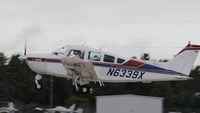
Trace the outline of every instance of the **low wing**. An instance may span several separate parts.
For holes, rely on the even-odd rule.
[[[73,79],[75,76],[79,76],[81,81],[79,81],[80,85],[82,81],[83,82],[85,83],[91,81],[97,81],[98,79],[98,78],[94,69],[93,64],[89,63],[91,62],[84,61],[80,59],[73,57],[65,57],[67,58],[62,58],[61,61],[67,71],[67,74],[71,76]]]
[[[45,109],[37,107],[36,106],[35,110],[42,111]]]
[[[74,110],[75,108],[75,104],[71,105],[69,108],[70,110]]]

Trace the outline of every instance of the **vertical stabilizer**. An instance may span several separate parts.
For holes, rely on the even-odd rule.
[[[200,45],[191,45],[190,43],[181,51],[173,58],[167,62],[163,64],[163,67],[167,68],[167,69],[182,73],[186,75],[189,75],[194,64],[200,49]]]

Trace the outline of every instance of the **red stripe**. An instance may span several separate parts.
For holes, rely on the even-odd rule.
[[[126,62],[122,65],[126,66],[137,67],[138,67],[144,64],[145,63],[134,60],[130,60]]]
[[[200,50],[200,45],[194,45],[188,44],[186,47],[177,54],[178,55],[182,53],[187,50]]]
[[[47,60],[44,58],[40,58],[28,57],[27,60],[30,61],[34,61],[45,62]]]
[[[191,45],[191,47],[196,47],[200,48],[200,45]]]

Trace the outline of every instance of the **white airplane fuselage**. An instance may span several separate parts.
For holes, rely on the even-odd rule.
[[[61,61],[62,58],[69,57],[69,51],[77,49],[78,50],[84,51],[83,61],[89,62],[94,65],[94,69],[99,80],[103,82],[112,82],[110,83],[119,82],[141,82],[162,81],[183,80],[191,79],[190,78],[187,74],[186,74],[167,68],[168,66],[156,65],[147,63],[137,60],[129,58],[127,58],[105,52],[87,47],[82,47],[70,46],[69,48],[64,51],[62,55],[58,54],[59,50],[55,55],[54,53],[48,54],[32,54],[26,55],[26,60],[29,67],[35,72],[39,74],[52,75],[52,76],[61,77],[72,79],[72,76],[68,75],[67,71]],[[89,57],[89,52],[90,52],[93,51],[100,53],[100,57],[99,61],[90,60]],[[106,62],[105,58],[106,56],[104,55],[109,55],[114,57],[114,61],[112,62]],[[123,59],[123,62],[118,62],[119,59]],[[199,46],[198,49],[194,49],[199,51]],[[195,55],[198,54],[197,52]],[[94,80],[89,80],[92,81]]]

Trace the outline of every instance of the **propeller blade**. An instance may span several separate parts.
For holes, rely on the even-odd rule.
[[[25,44],[24,55],[26,55],[27,51],[27,40],[25,40]]]

